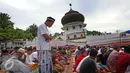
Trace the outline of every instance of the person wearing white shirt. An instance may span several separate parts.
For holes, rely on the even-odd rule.
[[[37,38],[37,44],[36,48],[38,53],[38,60],[39,64],[38,62],[39,66],[39,73],[52,73],[52,61],[51,50],[50,43],[52,39],[50,35],[49,34],[48,28],[46,27],[51,27],[53,24],[55,20],[55,19],[51,17],[47,17],[47,19],[44,24],[42,24],[38,27]]]
[[[33,49],[28,49],[26,55],[26,64],[36,64],[35,61],[37,58],[37,52],[33,52]]]
[[[31,47],[27,49],[26,58],[26,62],[25,63],[31,68],[31,72],[34,73],[38,73],[38,66],[37,62],[38,62],[37,56],[37,52],[33,52],[33,49]]]

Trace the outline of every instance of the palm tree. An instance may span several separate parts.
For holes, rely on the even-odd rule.
[[[13,28],[13,25],[14,23],[10,21],[10,18],[8,14],[4,13],[0,13],[0,28],[6,29],[7,28]]]

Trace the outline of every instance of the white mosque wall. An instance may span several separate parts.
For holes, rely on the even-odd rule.
[[[92,36],[94,35],[88,36],[87,37],[87,41],[90,41],[101,40],[112,38],[118,38],[119,36],[120,35],[116,33],[114,34],[104,35],[102,35],[98,36],[100,35]]]
[[[58,40],[59,37],[63,39],[61,40],[66,40],[66,35],[64,34],[65,35],[60,35],[55,38],[54,40]]]
[[[59,46],[72,45],[76,45],[72,42],[63,41],[53,40],[50,44],[50,46]]]
[[[70,40],[74,42],[79,42],[86,43],[87,42],[86,38],[82,38],[82,39]]]
[[[73,25],[72,27],[68,27],[68,31],[65,32],[68,34],[79,32],[83,32],[83,28],[78,27],[80,26],[75,26],[74,25],[75,29],[73,29]]]
[[[77,46],[83,47],[86,46],[86,43],[75,43],[76,47]]]
[[[26,43],[26,41],[22,39],[18,39],[16,40],[7,42],[6,48],[7,47],[14,47],[12,48],[17,47],[24,47],[24,46]]]
[[[92,45],[96,45],[105,44],[117,42],[124,41],[130,41],[130,35],[124,36],[120,38],[120,37],[119,33],[115,33],[107,35],[93,36],[88,36],[86,37],[87,41],[87,44]]]
[[[87,44],[86,43],[82,43],[71,41],[58,41],[54,40],[56,41],[52,41],[50,45],[51,46],[61,46],[70,45],[74,45],[83,47]]]
[[[8,42],[7,45],[7,47],[13,47],[12,44],[12,42]]]
[[[26,40],[26,45],[25,43],[24,47],[35,46],[36,46],[36,39],[38,38],[34,38],[32,41]]]
[[[15,43],[14,43],[11,41],[7,43],[7,47],[24,47],[33,46],[34,45],[35,47],[36,43],[36,39],[35,37],[32,41],[28,40],[26,40],[20,39],[19,41],[15,41]]]
[[[64,31],[68,34],[79,32],[83,32],[84,26],[85,25],[87,25],[82,22],[72,22],[70,23],[69,23],[63,26],[65,27],[62,28],[67,29],[68,27],[68,30]],[[80,27],[81,24],[81,29]],[[73,28],[74,27],[76,28]]]

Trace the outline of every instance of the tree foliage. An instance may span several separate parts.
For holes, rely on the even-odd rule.
[[[13,33],[14,25],[13,27],[14,24],[10,19],[9,15],[5,13],[0,13],[0,41],[5,41],[14,39],[13,38],[12,33],[13,35],[12,31]]]
[[[32,34],[31,33],[27,33],[23,30],[18,28],[14,29],[14,23],[10,20],[11,18],[8,14],[4,13],[1,12],[0,15],[0,41],[4,42],[9,41],[11,41],[17,39],[27,39],[32,40],[33,38]]]
[[[104,33],[97,31],[93,30],[95,31],[91,31],[87,30],[86,34],[89,35],[102,35]]]
[[[15,39],[24,39],[33,40],[34,37],[33,37],[31,33],[27,33],[27,32],[21,29],[17,28],[15,30]]]
[[[34,25],[30,25],[26,30],[27,33],[31,33],[33,36],[34,37],[38,36],[37,35],[37,29],[38,29],[37,25],[33,24]]]
[[[54,39],[61,34],[57,32],[53,35],[53,39]]]
[[[7,28],[12,28],[13,30],[13,27],[14,23],[10,20],[11,16],[10,18],[9,15],[5,13],[0,13],[0,28],[6,29]]]

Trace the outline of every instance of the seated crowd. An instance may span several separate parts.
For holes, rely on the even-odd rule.
[[[54,48],[53,47],[51,51],[52,53],[53,71],[53,73],[66,73],[66,69],[70,63],[71,55],[74,54],[75,59],[75,63],[73,67],[72,65],[73,71],[73,72],[78,73],[130,73],[130,45],[128,46],[124,46],[120,47],[120,46],[107,47],[101,46],[103,47],[93,47],[87,46],[83,47],[79,47],[75,50],[63,48],[57,48],[59,49]],[[37,57],[38,55],[36,49],[36,47],[32,47],[24,48],[15,47],[14,49],[10,48],[1,50],[0,57],[0,62],[1,66],[0,67],[2,71],[2,73],[19,73],[16,71],[20,70],[25,72],[23,73],[38,73],[38,61]],[[13,64],[13,66],[10,67],[10,64]],[[16,62],[14,64],[10,61]]]
[[[14,48],[9,48],[1,50],[0,57],[0,62],[1,66],[0,66],[2,73],[14,73],[14,72],[18,73],[17,70],[24,70],[24,72],[19,72],[22,73],[39,73],[38,70],[38,63],[37,54],[38,56],[36,49],[36,47],[27,47],[23,49],[23,48],[16,47]],[[65,71],[65,67],[69,64],[69,62],[71,52],[65,49],[52,49],[52,55],[53,69],[53,73],[62,73]],[[12,65],[14,66],[12,67],[9,69],[8,70],[8,65],[7,66],[6,68],[5,66],[6,62],[8,64],[7,62],[8,61],[12,62],[10,61],[16,62]]]
[[[130,45],[128,46],[124,46],[120,47],[120,46],[107,47],[101,46],[103,47],[92,47],[88,46],[84,47],[78,47],[78,49],[76,49],[74,53],[75,55],[75,61],[74,72],[77,73],[130,73],[130,53],[129,55],[130,51]]]

